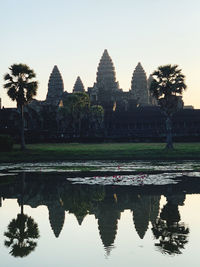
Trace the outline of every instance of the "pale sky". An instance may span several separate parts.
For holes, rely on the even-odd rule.
[[[36,73],[39,84],[37,99],[42,101],[46,96],[48,79],[54,65],[58,66],[64,81],[65,90],[71,92],[77,76],[80,76],[85,87],[92,86],[96,78],[97,67],[103,51],[107,48],[115,67],[117,80],[124,91],[130,90],[132,74],[136,65],[140,60],[148,76],[160,65],[171,64],[178,64],[186,78],[187,90],[182,97],[186,105],[192,105],[200,109],[200,5],[200,0],[75,0],[71,1],[65,0],[0,0],[0,49],[1,53],[0,64],[0,95],[4,107],[15,106],[15,102],[10,101],[3,86],[3,76],[8,71],[8,67],[14,63],[23,63],[29,65]]]

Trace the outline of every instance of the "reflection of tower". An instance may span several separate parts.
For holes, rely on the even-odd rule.
[[[97,212],[96,216],[98,219],[98,224],[99,232],[102,242],[107,253],[107,255],[109,254],[113,246],[117,231],[118,220],[120,219],[120,212],[117,208],[116,204],[113,199],[112,202],[109,200],[102,203]]]
[[[57,66],[55,65],[49,79],[48,86],[48,91],[46,99],[47,103],[54,105],[58,105],[59,104],[64,91],[64,86],[63,82],[62,77],[59,70]]]
[[[48,203],[49,217],[50,224],[55,236],[55,237],[59,237],[61,231],[63,227],[65,219],[65,211],[63,207],[60,202],[56,201],[51,203]]]
[[[158,215],[159,211],[159,205],[160,197],[142,196],[139,195],[137,200],[133,205],[133,219],[136,231],[141,239],[143,239],[148,228],[149,222],[150,220],[151,222],[155,221]]]
[[[142,240],[148,228],[150,213],[150,203],[149,198],[144,196],[140,196],[138,199],[138,201],[134,203],[133,219],[136,231]]]
[[[159,213],[160,203],[160,196],[152,196],[150,200],[151,202],[151,207],[150,216],[150,220],[152,224],[155,223],[155,222],[157,218]]]
[[[84,219],[87,214],[82,214],[74,213],[75,216],[77,220],[79,225],[81,225]]]

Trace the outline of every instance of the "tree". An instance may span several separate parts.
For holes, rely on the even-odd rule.
[[[28,67],[27,65],[23,64],[14,64],[8,69],[10,70],[10,74],[8,73],[4,76],[4,80],[7,82],[4,84],[4,88],[7,89],[7,93],[8,95],[12,100],[17,102],[17,108],[18,108],[20,112],[21,128],[20,126],[21,134],[21,149],[24,150],[25,148],[24,127],[24,106],[28,104],[33,98],[36,94],[37,92],[38,82],[34,80],[33,80],[36,76],[33,70]]]
[[[37,244],[34,240],[39,238],[39,232],[37,223],[35,223],[33,219],[30,217],[24,214],[18,214],[16,219],[13,219],[8,226],[8,231],[4,233],[4,236],[8,238],[4,243],[6,247],[11,247],[11,249],[10,254],[15,257],[22,257],[26,256],[32,252],[35,248]]]
[[[64,119],[65,120],[69,122],[69,126],[72,128],[73,134],[77,135],[81,135],[81,129],[83,125],[83,123],[82,123],[84,119],[86,120],[88,116],[90,104],[90,100],[88,95],[85,93],[81,92],[77,92],[67,96],[63,101],[63,107],[60,108],[60,114]]]
[[[180,108],[180,97],[186,88],[185,80],[185,76],[181,73],[182,69],[178,69],[178,65],[164,65],[166,66],[161,66],[152,74],[153,80],[150,87],[150,91],[151,95],[157,99],[160,106],[166,118],[166,149],[173,149],[172,136],[172,117],[175,112]]]
[[[104,110],[102,106],[98,105],[94,105],[90,107],[89,114],[90,128],[92,131],[93,129],[95,133],[97,131],[101,129],[102,129],[104,120]]]

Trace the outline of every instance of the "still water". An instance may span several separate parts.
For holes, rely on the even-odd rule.
[[[0,190],[1,203],[0,212],[0,250],[1,266],[39,267],[48,266],[89,266],[93,267],[114,266],[170,266],[170,264],[183,267],[188,265],[199,266],[200,215],[199,211],[200,205],[200,185],[199,178],[184,178],[179,183],[163,185],[124,186],[114,185],[96,185],[74,184],[65,178],[65,174],[57,173],[26,173],[22,172],[14,175],[6,175],[1,177]]]

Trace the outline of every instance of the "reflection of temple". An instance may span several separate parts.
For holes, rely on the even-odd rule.
[[[117,229],[118,221],[120,218],[120,212],[119,207],[116,203],[114,199],[115,198],[110,198],[106,197],[103,201],[98,204],[98,208],[95,213],[95,217],[97,218],[98,222],[98,227],[100,236],[103,244],[108,254],[109,254],[110,251],[114,243],[117,232]]]
[[[139,238],[143,239],[150,223],[156,229],[156,225],[159,220],[166,221],[165,227],[169,232],[174,222],[180,221],[180,215],[178,210],[178,206],[184,203],[185,194],[176,192],[176,185],[172,187],[168,186],[164,187],[165,191],[161,192],[161,188],[152,186],[150,190],[146,190],[145,187],[140,188],[120,187],[115,188],[98,186],[74,185],[67,183],[64,175],[59,179],[55,179],[55,175],[49,174],[49,178],[38,179],[27,177],[23,190],[21,189],[22,184],[19,178],[15,179],[12,183],[0,186],[0,198],[17,198],[20,204],[22,191],[24,205],[29,205],[33,208],[43,205],[47,206],[49,213],[49,219],[52,230],[55,236],[58,238],[64,225],[66,211],[75,215],[80,226],[84,218],[87,214],[94,215],[97,220],[100,238],[108,255],[113,247],[117,233],[118,223],[122,212],[127,209],[131,210],[133,214],[133,222]],[[167,195],[167,203],[162,210],[159,218],[159,206],[161,193]],[[192,186],[188,191],[195,192],[200,191],[200,186]],[[177,189],[183,191],[179,184]],[[182,228],[175,228],[180,232]],[[171,191],[170,195],[167,193]]]
[[[57,201],[48,206],[49,214],[49,219],[51,227],[54,233],[55,237],[59,237],[61,231],[63,227],[65,219],[65,211],[62,205]]]
[[[159,207],[160,197],[156,196],[150,196],[152,197],[146,196],[142,196],[138,195],[137,201],[133,202],[132,208],[133,214],[133,219],[135,227],[136,230],[140,238],[143,239],[148,228],[149,223],[150,221],[152,222],[157,218],[159,211]]]

